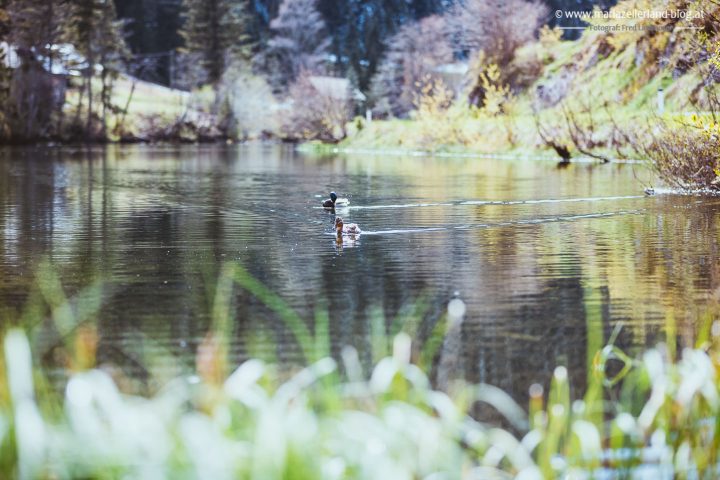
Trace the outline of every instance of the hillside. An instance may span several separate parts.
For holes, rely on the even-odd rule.
[[[615,19],[639,8],[639,2],[624,2],[610,10],[609,18],[593,19],[578,41],[561,41],[557,33],[544,29],[539,39],[518,49],[507,70],[517,75],[535,73],[527,87],[500,93],[498,109],[467,107],[467,91],[446,108],[425,108],[429,99],[418,98],[418,108],[408,120],[393,119],[361,124],[342,145],[348,148],[372,148],[438,151],[468,151],[486,153],[511,150],[517,153],[531,153],[551,149],[552,144],[568,148],[573,156],[593,154],[610,158],[632,156],[626,137],[636,127],[658,119],[674,119],[688,117],[694,112],[712,110],[717,93],[717,77],[710,53],[713,40],[701,31],[714,32],[713,11],[704,11],[704,18],[619,20]],[[471,65],[467,86],[487,80],[489,65]],[[485,88],[498,90],[498,85],[485,81]],[[509,83],[515,78],[505,76]]]

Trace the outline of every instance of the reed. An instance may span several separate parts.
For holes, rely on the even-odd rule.
[[[420,352],[405,327],[391,327],[390,337],[379,321],[372,344],[377,356],[368,370],[355,349],[346,346],[336,358],[330,356],[327,314],[318,313],[313,328],[239,265],[225,265],[214,289],[213,328],[197,350],[195,371],[172,378],[149,396],[125,394],[111,374],[94,367],[96,332],[84,319],[99,308],[97,284],[68,300],[51,270],[42,270],[35,303],[3,335],[0,369],[0,471],[8,478],[70,478],[356,479],[621,478],[644,474],[650,478],[714,478],[720,475],[718,464],[720,325],[712,310],[703,318],[696,347],[675,353],[672,340],[633,359],[614,345],[618,329],[588,361],[588,386],[583,398],[572,400],[566,367],[557,367],[546,393],[540,385],[530,385],[530,403],[525,410],[497,387],[453,382],[441,391],[428,375],[433,358],[454,329],[458,304]],[[231,292],[239,286],[274,310],[298,341],[307,360],[306,366],[289,371],[275,362],[253,359],[231,366],[227,345]],[[41,323],[39,301],[50,304],[56,330],[62,331],[68,360],[67,383],[58,391],[33,355],[33,326]],[[478,401],[490,405],[506,419],[507,428],[478,421],[471,413]],[[612,377],[606,373],[610,361],[621,366]],[[589,336],[602,335],[589,319]]]

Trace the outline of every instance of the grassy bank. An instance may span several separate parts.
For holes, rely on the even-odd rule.
[[[565,149],[571,158],[588,157],[603,161],[613,159],[638,158],[657,159],[650,146],[659,130],[682,130],[696,135],[697,129],[690,120],[694,113],[707,121],[699,129],[707,127],[717,106],[718,87],[714,78],[715,66],[709,53],[713,48],[708,36],[695,30],[699,24],[688,21],[651,20],[631,22],[593,20],[579,41],[565,41],[546,32],[538,41],[521,47],[510,65],[498,67],[509,72],[533,72],[533,79],[525,86],[507,90],[504,82],[517,81],[517,77],[503,75],[502,71],[489,80],[487,72],[496,66],[477,62],[471,66],[467,81],[468,88],[481,84],[487,93],[485,103],[476,107],[467,105],[468,91],[460,90],[453,102],[443,102],[429,95],[416,95],[416,108],[407,119],[387,119],[368,122],[358,119],[341,147],[359,149],[487,153],[507,152],[519,155],[548,152],[560,158],[555,152]],[[615,13],[638,8],[637,2],[624,1],[612,9]],[[622,31],[601,31],[612,24],[621,23],[629,29]],[[669,9],[681,7],[670,1]]]
[[[108,103],[112,108],[106,108],[103,116],[101,107],[94,115],[95,135],[99,141],[124,142],[144,141],[148,142],[167,141],[192,142],[206,140],[225,140],[218,127],[219,120],[211,113],[213,97],[212,91],[207,88],[190,92],[170,88],[122,74],[119,74],[112,84]],[[88,102],[86,96],[81,93],[82,85],[79,78],[71,78],[63,107],[63,116],[58,120],[61,137],[70,140],[77,140],[76,136],[82,136],[83,141],[93,140],[84,134]],[[99,80],[95,79],[93,89],[97,98],[101,96],[102,86]],[[105,135],[101,133],[104,124]]]
[[[695,348],[677,351],[670,318],[668,342],[633,359],[613,345],[618,330],[607,340],[589,321],[588,344],[608,344],[588,360],[588,391],[572,393],[566,368],[556,367],[550,386],[530,385],[530,405],[520,406],[498,388],[430,376],[433,366],[441,371],[453,349],[447,347],[460,332],[464,305],[454,300],[431,340],[418,347],[407,330],[387,336],[384,328],[374,329],[373,364],[364,366],[354,348],[344,348],[338,356],[329,356],[329,318],[319,313],[311,327],[238,265],[225,265],[214,291],[213,328],[197,349],[194,368],[167,380],[157,379],[148,395],[141,397],[122,390],[126,384],[113,372],[95,365],[98,336],[92,319],[99,307],[97,286],[65,299],[55,276],[47,269],[39,276],[39,293],[20,318],[10,318],[11,310],[5,310],[5,324],[19,325],[4,332],[0,370],[0,470],[12,478],[243,478],[263,479],[430,478],[585,478],[642,474],[655,478],[711,478],[718,474],[720,399],[720,332],[716,310],[703,317]],[[275,312],[295,338],[306,358],[306,365],[287,366],[271,358],[247,360],[240,365],[231,364],[228,349],[231,290],[242,288]],[[47,311],[68,373],[58,386],[33,349]],[[480,407],[495,413],[482,422],[475,414]]]

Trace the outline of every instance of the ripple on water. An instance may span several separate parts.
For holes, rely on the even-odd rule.
[[[59,150],[55,160],[0,158],[0,178],[13,178],[0,189],[0,305],[18,306],[30,294],[34,266],[44,257],[52,259],[69,296],[97,276],[109,279],[98,320],[102,355],[125,366],[138,365],[143,354],[170,351],[191,364],[193,352],[211,324],[216,279],[224,261],[236,261],[310,323],[319,309],[329,311],[332,345],[353,344],[368,359],[374,311],[383,312],[389,325],[407,303],[425,305],[413,327],[420,344],[443,315],[453,292],[459,291],[466,308],[456,348],[441,355],[458,355],[456,374],[497,384],[523,401],[528,384],[546,380],[560,356],[577,383],[584,378],[588,332],[595,328],[606,334],[621,321],[625,326],[618,341],[624,349],[656,343],[664,324],[664,305],[674,305],[677,322],[689,325],[720,279],[717,238],[720,206],[716,200],[664,194],[642,196],[643,184],[655,183],[641,169],[618,165],[575,165],[558,172],[551,163],[525,160],[462,158],[311,157],[278,147],[187,147],[177,148],[123,147],[85,158]],[[274,355],[290,362],[299,360],[300,352],[281,316],[248,291],[235,286],[228,304],[232,317],[232,352],[238,360],[252,354]],[[358,223],[364,232],[354,242],[331,239],[334,216],[318,205],[332,189],[352,203],[336,212],[348,222]]]

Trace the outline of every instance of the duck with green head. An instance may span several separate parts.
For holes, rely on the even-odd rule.
[[[335,208],[335,204],[337,200],[337,194],[333,191],[334,192],[330,192],[330,198],[325,200],[322,204],[324,208],[333,209]]]

